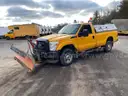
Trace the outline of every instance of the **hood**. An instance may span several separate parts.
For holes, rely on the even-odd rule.
[[[45,40],[43,39],[47,40],[52,41],[57,41],[62,39],[71,37],[73,35],[63,34],[52,34],[50,35],[49,35],[38,38],[38,40]]]

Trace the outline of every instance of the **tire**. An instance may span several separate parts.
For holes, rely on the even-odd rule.
[[[71,65],[74,59],[74,51],[72,49],[67,48],[63,49],[63,50],[60,56],[60,64],[63,66],[67,66]]]
[[[105,46],[104,49],[105,52],[110,52],[112,49],[113,45],[113,41],[107,41]]]
[[[10,37],[6,37],[6,40],[10,40],[11,38]]]

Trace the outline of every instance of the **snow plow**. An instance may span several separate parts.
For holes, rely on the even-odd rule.
[[[11,49],[18,54],[14,57],[15,60],[19,62],[22,66],[30,70],[31,71],[35,70],[34,69],[35,64],[34,66],[35,62],[32,56],[31,56],[24,52],[13,46],[11,46]]]
[[[48,49],[49,44],[47,40],[45,40],[43,41],[38,38],[37,41],[33,42],[33,40],[32,39],[28,39],[27,37],[28,48],[27,52],[25,52],[17,48],[13,45],[9,48],[16,53],[16,56],[13,58],[26,69],[29,71],[27,72],[34,72],[36,69],[37,68],[41,66],[42,65],[46,64],[46,62],[53,63],[59,62],[58,61],[58,59],[55,60],[54,57],[57,58],[58,58],[57,52],[48,52],[49,50],[48,51],[49,47]],[[34,43],[36,42],[37,44]]]
[[[28,48],[27,52],[25,52],[17,48],[12,45],[10,49],[14,51],[16,54],[17,55],[13,58],[26,69],[29,71],[27,72],[33,72],[37,66],[39,66],[38,62],[37,62],[33,56],[32,48],[34,48],[34,43],[32,43],[32,40],[27,39],[29,48]]]

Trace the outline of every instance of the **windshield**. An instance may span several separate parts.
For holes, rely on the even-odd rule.
[[[62,28],[58,33],[59,34],[76,34],[76,33],[78,30],[80,26],[80,24],[70,24],[72,25],[67,25]]]
[[[13,32],[13,30],[11,30],[7,33],[10,34],[14,33]]]

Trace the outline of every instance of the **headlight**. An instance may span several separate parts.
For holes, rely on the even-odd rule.
[[[55,51],[57,46],[58,42],[50,42],[50,51]]]

